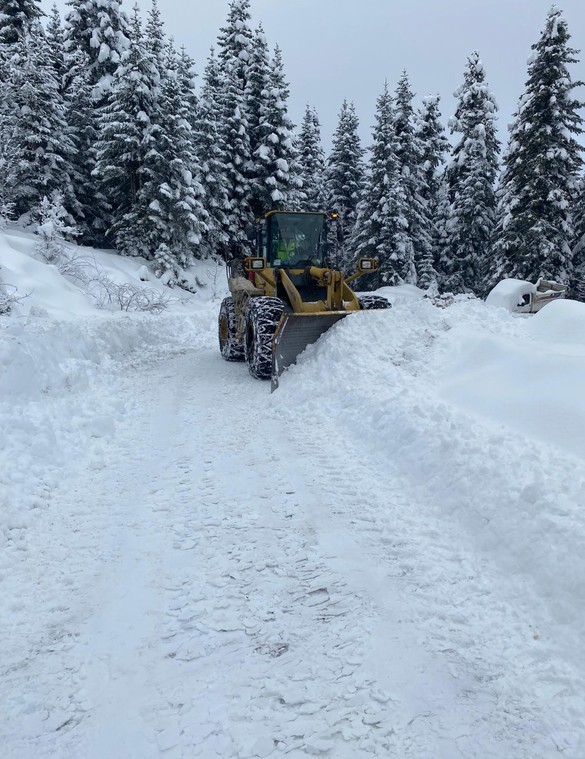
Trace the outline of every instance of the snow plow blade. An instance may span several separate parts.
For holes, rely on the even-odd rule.
[[[271,387],[272,392],[278,387],[279,377],[285,369],[295,363],[298,355],[304,351],[307,346],[317,341],[319,337],[338,321],[348,315],[344,310],[335,312],[314,314],[310,313],[301,314],[287,313],[283,314],[276,330],[273,341]]]

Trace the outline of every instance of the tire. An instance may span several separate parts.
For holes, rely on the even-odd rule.
[[[358,301],[362,310],[369,310],[386,309],[391,308],[391,304],[385,297],[374,295],[367,295],[358,297]]]
[[[266,296],[259,296],[251,299],[246,310],[245,339],[244,338],[245,356],[250,374],[257,379],[270,379],[272,371],[272,341],[278,324],[284,310],[284,304],[280,299]]]
[[[233,299],[227,296],[221,303],[218,321],[218,334],[220,351],[223,358],[228,361],[243,361],[245,357],[243,341],[238,343],[236,338],[237,332],[237,323]]]

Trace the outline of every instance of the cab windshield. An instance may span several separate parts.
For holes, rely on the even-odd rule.
[[[268,242],[270,263],[274,266],[307,266],[312,265],[321,266],[325,265],[326,251],[326,227],[324,215],[315,213],[285,213],[278,212],[268,217]]]

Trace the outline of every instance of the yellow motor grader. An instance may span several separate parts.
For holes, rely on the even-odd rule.
[[[378,260],[374,258],[359,258],[356,272],[348,277],[328,266],[327,239],[328,214],[324,212],[271,211],[258,221],[255,230],[256,256],[227,262],[228,283],[231,296],[223,300],[220,308],[218,330],[221,355],[228,361],[246,361],[251,375],[261,379],[272,378],[272,389],[278,386],[278,378],[283,370],[295,362],[298,355],[334,324],[349,314],[363,310],[390,308],[390,303],[384,298],[373,295],[357,296],[347,284],[363,275],[377,272]]]

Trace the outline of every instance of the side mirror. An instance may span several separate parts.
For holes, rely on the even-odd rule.
[[[255,272],[263,270],[265,267],[266,263],[264,258],[256,257],[248,257],[244,259],[244,267],[246,272]]]
[[[373,273],[377,271],[379,266],[379,260],[376,258],[360,258],[358,261],[358,271],[363,274],[368,273]]]

